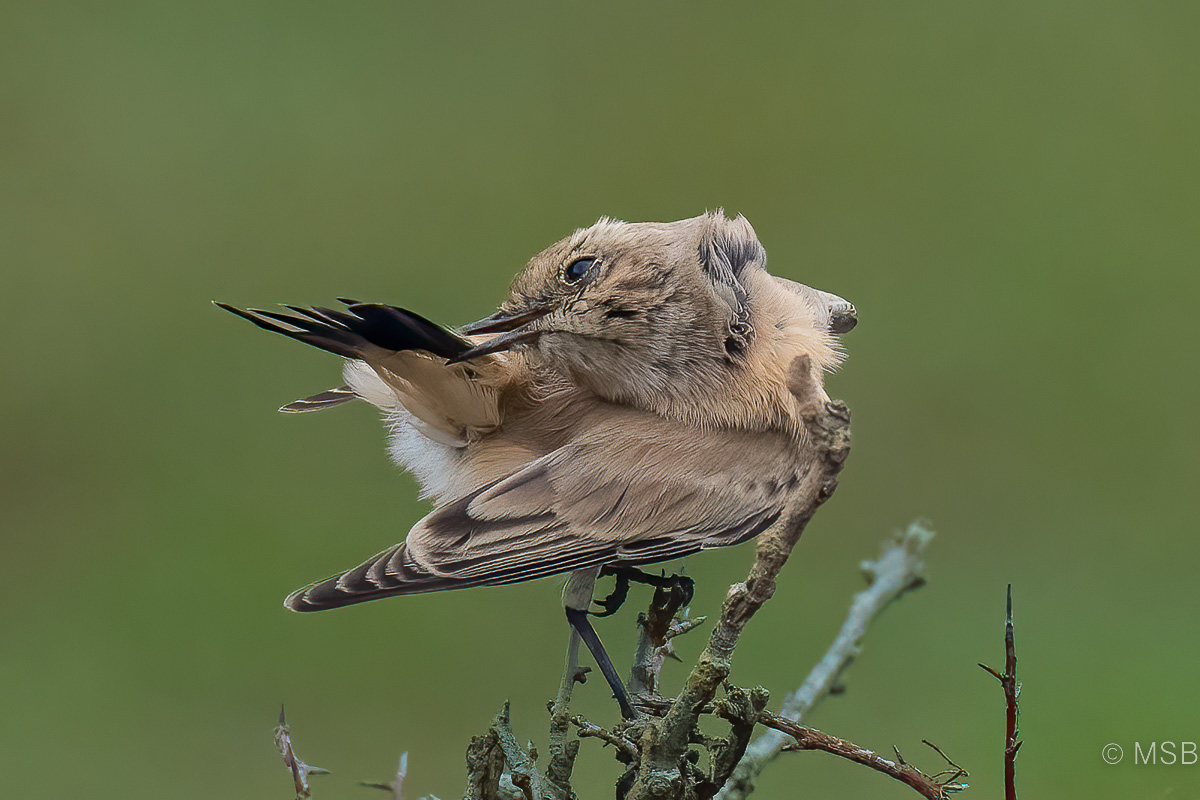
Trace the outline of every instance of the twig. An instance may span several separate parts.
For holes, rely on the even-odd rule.
[[[467,749],[466,757],[467,765],[467,787],[463,800],[498,800],[509,797],[501,785],[504,765],[504,755],[499,743],[499,739],[494,729],[489,729],[485,735],[473,737]],[[513,796],[513,800],[523,796],[517,791]]]
[[[501,711],[495,717],[491,729],[495,734],[503,753],[512,782],[525,796],[529,800],[543,800],[547,795],[542,778],[531,756],[519,744],[510,726],[510,707],[507,701]]]
[[[713,712],[731,724],[730,734],[724,740],[718,740],[708,747],[711,751],[709,782],[706,795],[716,793],[728,780],[731,774],[743,757],[754,733],[755,727],[769,700],[769,693],[763,686],[747,690],[727,684],[725,686],[725,697],[713,703]]]
[[[551,717],[549,729],[549,758],[546,777],[548,783],[558,796],[567,800],[575,796],[570,785],[574,764],[579,748],[579,740],[569,740],[569,709],[575,683],[584,681],[585,671],[580,669],[578,656],[581,639],[575,629],[571,627],[563,672],[557,696],[550,707]]]
[[[293,778],[297,800],[304,800],[311,797],[308,779],[309,774],[328,774],[328,770],[307,764],[297,757],[294,751],[290,734],[290,729],[286,722],[284,709],[281,705],[279,721],[274,731],[275,744]]]
[[[681,593],[678,585],[666,585],[656,588],[646,614],[640,614],[638,618],[639,633],[628,690],[632,696],[642,695],[653,696],[657,694],[659,676],[666,658],[675,656],[671,641],[674,637],[687,633],[705,621],[705,617],[683,620],[676,619],[676,614],[690,600],[691,592]]]
[[[949,788],[953,783],[955,791],[962,788],[967,788],[966,784],[961,784],[958,779],[968,777],[967,771],[948,757],[939,747],[928,740],[923,739],[922,742],[932,749],[947,762],[950,769],[935,773],[932,777],[944,786]],[[897,751],[898,758],[902,759]]]
[[[711,700],[730,671],[733,652],[742,630],[756,611],[774,594],[776,578],[809,521],[836,488],[837,477],[849,452],[849,413],[844,404],[828,400],[812,378],[809,360],[801,356],[791,364],[789,386],[801,405],[813,461],[795,491],[793,503],[777,525],[759,536],[755,561],[745,582],[730,587],[721,614],[706,646],[671,709],[663,718],[648,725],[642,738],[643,753],[626,800],[663,800],[685,796],[692,782],[687,754],[702,707]]]
[[[869,585],[853,598],[846,620],[833,643],[799,688],[785,697],[779,716],[794,722],[800,722],[814,705],[827,695],[839,677],[860,651],[861,642],[871,621],[885,608],[907,591],[923,585],[923,553],[934,534],[922,521],[913,521],[903,534],[895,535],[876,561],[863,561],[861,567]],[[769,730],[757,737],[750,745],[728,782],[718,795],[718,800],[741,800],[752,792],[757,777],[791,739],[780,730]]]
[[[633,741],[617,733],[610,731],[587,720],[579,715],[572,715],[569,722],[575,726],[580,736],[600,739],[606,743],[611,744],[631,760],[637,757],[638,753],[637,747]]]
[[[1012,603],[1012,587],[1009,583],[1007,591],[1005,637],[1005,669],[1002,674],[982,663],[978,665],[998,680],[1004,692],[1006,703],[1006,739],[1004,757],[1005,800],[1017,800],[1015,783],[1015,764],[1017,755],[1022,743],[1017,738],[1019,734],[1018,725],[1019,721],[1018,702],[1021,686],[1017,679],[1017,661],[1015,645]]]
[[[398,768],[393,780],[387,783],[362,781],[361,785],[391,792],[394,800],[404,800],[403,787],[407,772],[408,751],[401,754]]]
[[[759,722],[787,735],[794,740],[784,750],[820,750],[872,768],[912,788],[930,800],[945,800],[951,792],[964,788],[957,780],[967,773],[958,767],[948,779],[939,780],[920,771],[900,759],[895,762],[886,759],[873,752],[848,741],[799,724],[769,712],[762,712],[759,716]]]

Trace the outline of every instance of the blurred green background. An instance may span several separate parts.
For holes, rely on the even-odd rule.
[[[846,367],[828,385],[855,410],[855,447],[837,495],[811,526],[776,598],[747,631],[732,678],[784,694],[826,648],[860,579],[856,565],[893,529],[926,515],[936,526],[928,587],[888,611],[815,725],[936,770],[929,738],[971,770],[972,798],[1001,795],[1002,696],[975,662],[1001,665],[1004,584],[1014,583],[1023,684],[1020,784],[1029,797],[1198,798],[1200,768],[1103,764],[1104,744],[1198,739],[1197,400],[1199,5],[1187,2],[613,4],[8,2],[0,6],[0,264],[4,300],[0,426],[0,793],[7,797],[179,798],[292,796],[270,738],[280,701],[286,701],[301,757],[335,771],[316,783],[317,798],[372,797],[353,781],[385,778],[408,749],[410,796],[461,792],[464,748],[509,696],[519,734],[544,742],[546,700],[554,693],[565,636],[556,581],[391,601],[308,617],[283,610],[284,593],[393,544],[423,512],[411,480],[387,463],[379,425],[365,405],[289,419],[274,408],[339,382],[337,359],[253,329],[208,304],[325,303],[344,295],[394,302],[455,325],[487,314],[529,255],[599,216],[670,221],[720,206],[748,215],[770,253],[772,271],[851,298],[861,311]],[[909,790],[863,769],[815,753],[788,755],[765,774],[758,797],[904,798]],[[693,613],[710,613],[753,556],[746,546],[691,559],[699,590]],[[577,776],[584,798],[609,798],[618,769],[609,752],[586,743]],[[600,627],[617,660],[626,664],[634,641],[633,607]],[[603,722],[617,719],[601,683],[582,689],[579,708]],[[704,635],[679,645],[687,660]]]

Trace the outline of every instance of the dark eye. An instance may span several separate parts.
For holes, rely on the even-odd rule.
[[[597,262],[596,257],[587,257],[578,259],[566,266],[563,273],[564,280],[569,283],[576,283],[583,279],[592,269]]]

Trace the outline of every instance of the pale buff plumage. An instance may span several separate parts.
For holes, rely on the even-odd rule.
[[[345,311],[293,309],[299,316],[232,310],[260,325],[344,355],[347,387],[293,404],[288,410],[319,409],[356,396],[377,406],[385,416],[394,460],[412,471],[437,507],[410,530],[404,541],[347,572],[295,592],[286,601],[294,610],[319,610],[394,595],[515,582],[569,571],[651,563],[745,540],[768,527],[785,508],[789,491],[810,467],[799,403],[791,391],[798,369],[808,370],[817,384],[842,358],[834,335],[853,326],[853,307],[839,298],[767,274],[763,250],[747,220],[717,212],[678,222],[632,224],[605,219],[564,239],[531,259],[496,315],[466,328],[462,339],[404,311],[358,304]]]

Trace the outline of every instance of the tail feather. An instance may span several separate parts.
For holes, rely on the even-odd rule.
[[[407,555],[405,543],[401,542],[353,569],[310,585],[291,593],[285,600],[285,606],[293,611],[306,612],[325,610],[395,595],[424,593],[456,587],[454,582],[439,577],[423,569]]]
[[[292,592],[284,601],[285,607],[295,612],[310,612],[328,610],[392,596],[402,596],[457,589],[505,585],[560,574],[581,568],[598,567],[613,560],[613,554],[604,548],[597,549],[582,558],[574,552],[563,555],[546,554],[541,558],[528,560],[519,571],[478,574],[471,576],[438,573],[420,563],[408,553],[406,543],[401,542],[352,569]]]
[[[348,387],[344,386],[332,389],[301,399],[292,402],[280,408],[281,413],[300,413],[320,410],[338,405],[358,398],[358,394]]]
[[[407,310],[380,304],[353,304],[348,307],[358,321],[352,324],[352,329],[376,345],[391,350],[424,350],[441,357],[449,359],[460,355],[472,346],[469,342],[427,319]]]
[[[450,360],[470,348],[470,343],[448,330],[410,311],[388,305],[355,303],[349,305],[348,313],[320,307],[306,308],[287,306],[293,315],[256,309],[243,310],[217,301],[217,306],[271,332],[278,333],[347,358],[358,359],[367,358],[374,348],[390,351],[422,350]]]

